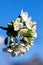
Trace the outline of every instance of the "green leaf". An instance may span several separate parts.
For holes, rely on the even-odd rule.
[[[32,37],[32,30],[28,29],[27,33],[23,36],[25,37]]]

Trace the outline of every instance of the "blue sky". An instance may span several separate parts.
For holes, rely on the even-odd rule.
[[[22,57],[13,57],[13,58],[7,53],[2,52],[1,48],[2,50],[3,46],[4,45],[0,46],[0,64],[0,65],[4,65],[2,64],[7,65],[5,64],[9,65],[11,61],[12,62],[15,62],[13,61],[18,62],[24,61],[22,62],[24,62],[29,59],[33,56],[35,55],[33,54],[38,54],[42,59],[43,57],[43,0],[0,0],[0,25],[6,26],[7,28],[7,24],[8,22],[16,19],[20,13],[21,10],[23,9],[23,10],[28,12],[30,17],[31,16],[32,16],[32,20],[37,22],[37,31],[38,37],[34,40],[34,44],[29,51],[30,52],[28,52]],[[6,33],[5,35],[6,32],[0,29],[0,36],[6,37]],[[20,61],[20,59],[21,59],[21,60]]]

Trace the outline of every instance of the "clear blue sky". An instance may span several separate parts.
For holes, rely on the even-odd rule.
[[[32,16],[32,20],[37,22],[37,31],[38,37],[35,39],[34,44],[31,48],[28,53],[27,53],[22,57],[17,58],[19,57],[13,57],[13,58],[8,54],[1,51],[3,50],[1,50],[3,46],[1,47],[0,48],[0,65],[9,65],[10,62],[19,62],[23,61],[24,62],[34,55],[34,54],[38,54],[42,59],[43,57],[43,0],[0,0],[0,25],[7,26],[7,22],[12,21],[10,20],[15,20],[20,13],[21,10],[23,9],[23,10],[28,12],[30,17],[31,16]],[[5,36],[6,36],[5,31],[4,31],[0,29],[0,35]]]

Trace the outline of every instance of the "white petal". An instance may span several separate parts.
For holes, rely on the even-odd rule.
[[[21,14],[23,14],[23,8],[21,11]]]
[[[22,37],[24,35],[27,33],[28,29],[22,29],[18,32],[18,36]]]
[[[36,38],[37,37],[37,33],[35,32],[34,31],[33,37]]]
[[[29,47],[28,46],[26,47],[27,51],[29,51]]]
[[[33,45],[33,43],[30,44]]]
[[[23,28],[23,23],[16,21],[15,21],[13,25],[14,26],[14,30],[17,31],[21,28]]]
[[[24,48],[20,48],[20,51],[25,53],[26,51],[26,49]]]
[[[36,31],[36,25],[32,28],[33,32]]]
[[[12,49],[8,49],[7,52],[11,53],[13,50]]]
[[[19,45],[24,46],[26,45],[22,43],[22,44]]]
[[[22,19],[25,21],[27,21],[28,15],[28,13],[27,12],[23,12],[23,9],[21,12]]]
[[[16,21],[20,22],[20,18],[17,18]]]
[[[27,28],[31,29],[31,22],[28,22],[27,20],[26,24]]]

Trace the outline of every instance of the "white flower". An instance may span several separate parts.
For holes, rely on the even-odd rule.
[[[28,17],[28,13],[27,12],[23,12],[23,11],[22,9],[20,16],[22,16],[23,21],[27,21]]]
[[[33,22],[28,21],[27,20],[26,25],[28,29],[32,29]]]
[[[21,29],[18,33],[18,37],[19,35],[22,39],[23,35],[25,35],[27,33],[28,29]]]
[[[23,23],[16,21],[14,23],[13,21],[14,30],[17,31],[21,28],[23,27]]]
[[[13,50],[9,48],[8,50],[7,48],[7,52],[11,53]]]
[[[17,57],[19,55],[20,51],[15,51],[14,53]]]
[[[37,37],[37,33],[35,32],[34,31],[32,35],[35,39]]]
[[[25,48],[24,48],[20,48],[21,53],[24,52],[25,54],[26,50]]]
[[[31,48],[31,47],[28,43],[27,47]]]
[[[32,17],[28,17],[27,21],[25,22],[28,29],[32,29],[32,27],[35,31],[36,29],[36,22],[32,22]]]
[[[26,50],[29,51],[29,46],[26,46]]]
[[[19,45],[24,46],[26,45],[22,43]]]
[[[34,25],[32,29],[33,32],[36,31],[36,25]]]
[[[33,46],[33,43],[30,44]]]
[[[27,28],[31,29],[31,27],[33,24],[32,20],[31,22],[32,17],[28,17],[27,22],[26,20],[26,24]]]
[[[34,33],[33,37],[34,35],[35,39],[37,37],[37,33]]]
[[[35,31],[36,29],[36,25],[32,22],[28,22],[27,20],[26,25],[28,29],[32,29],[32,27]]]
[[[28,40],[25,36],[24,39],[24,40],[28,42]]]

